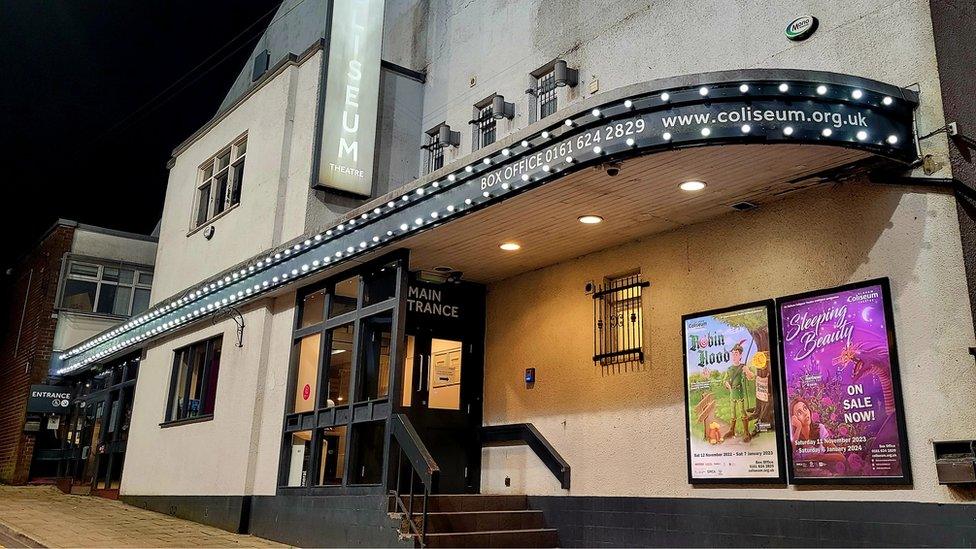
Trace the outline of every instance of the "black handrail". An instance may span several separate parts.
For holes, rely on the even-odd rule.
[[[563,489],[570,489],[571,469],[569,465],[535,427],[529,423],[518,423],[520,424],[499,425],[482,427],[480,433],[483,447],[516,444],[525,444],[531,448],[552,473],[560,482]]]
[[[435,490],[439,474],[439,468],[407,416],[403,414],[394,414],[391,420],[391,434],[398,448],[397,459],[397,473],[394,488],[391,492],[396,511],[404,514],[409,532],[416,537],[422,547],[426,546],[428,507],[429,495]],[[423,486],[423,496],[421,518],[419,526],[414,518],[414,478],[419,478]],[[408,501],[404,502],[401,485],[402,459],[405,455],[410,466],[410,473],[408,495]]]

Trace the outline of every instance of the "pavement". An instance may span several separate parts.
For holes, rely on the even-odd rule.
[[[0,547],[248,547],[286,547],[278,543],[248,535],[240,535],[197,523],[127,505],[121,502],[90,496],[68,495],[51,486],[0,486]]]

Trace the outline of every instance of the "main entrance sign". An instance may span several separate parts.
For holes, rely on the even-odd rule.
[[[60,376],[206,316],[226,306],[250,300],[303,277],[369,253],[397,241],[490,206],[584,168],[617,159],[687,147],[726,144],[814,144],[858,149],[908,164],[918,156],[913,131],[913,112],[918,100],[915,92],[859,78],[826,73],[779,70],[755,70],[719,75],[700,75],[701,84],[676,86],[616,98],[570,116],[501,149],[495,148],[478,160],[437,180],[426,180],[386,203],[373,203],[371,208],[292,245],[254,257],[247,263],[161,303],[141,316],[65,352],[54,365]]]

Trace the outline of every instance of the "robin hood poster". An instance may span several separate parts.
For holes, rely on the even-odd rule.
[[[771,344],[775,331],[771,321],[774,316],[772,300],[682,316],[685,380],[686,428],[689,483],[772,483],[785,481],[780,439],[775,349]]]
[[[911,482],[908,450],[900,390],[889,285],[887,278],[777,299],[784,371],[785,418],[789,442],[790,480],[795,483],[840,484],[907,484]]]

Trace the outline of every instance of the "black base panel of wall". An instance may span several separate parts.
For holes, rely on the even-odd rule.
[[[318,496],[288,495],[284,496],[253,496],[251,501],[250,534],[300,547],[413,547],[412,540],[400,541],[397,530],[398,525],[387,513],[388,499],[386,495],[342,496]]]
[[[543,511],[547,526],[558,528],[560,547],[636,547],[657,546],[680,547],[883,547],[901,546],[976,547],[976,505],[887,502],[812,501],[743,499],[529,496],[529,507]]]
[[[251,496],[153,496],[121,495],[122,501],[130,505],[216,527],[228,531],[240,533],[246,533],[248,527],[247,519]]]

